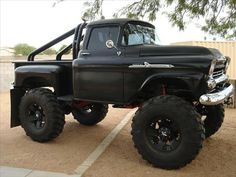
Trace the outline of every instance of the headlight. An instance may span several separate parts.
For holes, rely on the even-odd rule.
[[[211,76],[207,81],[207,85],[209,89],[214,89],[216,86],[216,82]]]
[[[213,71],[214,71],[217,60],[215,59],[213,59],[211,63],[211,65],[209,71],[209,76],[212,76],[213,75]]]
[[[226,72],[228,68],[231,60],[231,58],[227,56],[225,57],[226,59],[226,63],[225,70]]]

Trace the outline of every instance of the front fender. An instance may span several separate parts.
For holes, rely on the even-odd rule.
[[[150,86],[153,82],[163,84],[171,85],[175,85],[177,89],[178,88],[183,88],[186,90],[187,90],[193,94],[196,98],[200,96],[203,91],[202,90],[202,82],[204,78],[204,74],[202,73],[158,73],[150,76],[143,82],[139,89],[139,92]]]

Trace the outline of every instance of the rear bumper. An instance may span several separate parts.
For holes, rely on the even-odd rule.
[[[224,88],[224,90],[214,93],[205,94],[201,96],[200,95],[199,102],[203,105],[216,105],[222,103],[227,99],[232,96],[234,92],[234,88],[232,84],[228,86],[229,87]]]

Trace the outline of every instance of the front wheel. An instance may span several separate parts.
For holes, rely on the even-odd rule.
[[[224,105],[222,104],[218,104],[220,105],[210,106],[206,107],[206,117],[204,121],[205,133],[206,138],[210,137],[211,136],[217,132],[220,128],[221,127],[224,120]]]
[[[78,109],[74,109],[72,112],[73,115],[75,119],[79,122],[84,125],[94,125],[98,123],[104,119],[105,118],[108,111],[108,105],[106,104],[94,103],[92,103],[82,108]]]
[[[131,132],[135,146],[143,158],[155,166],[165,169],[175,169],[180,168],[191,162],[197,155],[202,147],[202,145],[204,138],[204,128],[199,115],[191,105],[187,102],[178,97],[174,96],[159,96],[161,97],[156,97],[149,100],[137,111],[133,119]]]

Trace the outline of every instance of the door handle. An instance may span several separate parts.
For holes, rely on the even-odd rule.
[[[83,56],[89,56],[91,54],[87,52],[84,52],[80,54]]]

